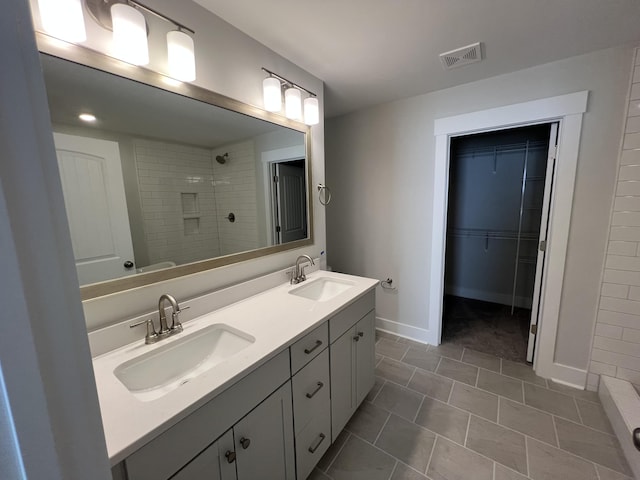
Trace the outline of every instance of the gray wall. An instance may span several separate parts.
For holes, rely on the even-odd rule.
[[[337,270],[379,278],[393,277],[398,289],[396,293],[379,292],[376,305],[378,317],[424,329],[432,328],[439,319],[429,319],[429,259],[431,237],[435,140],[433,133],[434,119],[583,90],[590,90],[588,110],[584,116],[559,322],[555,362],[583,369],[588,363],[612,199],[624,108],[633,52],[632,47],[619,47],[559,61],[461,86],[386,104],[330,120],[327,124],[327,183],[333,190],[333,200],[328,209],[328,264]]]

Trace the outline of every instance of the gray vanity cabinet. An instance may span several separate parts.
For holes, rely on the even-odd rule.
[[[228,461],[227,457],[232,454],[234,445],[233,437],[233,433],[230,429],[224,435],[211,445],[172,477],[171,480],[237,480],[236,469],[234,462]]]
[[[375,325],[374,300],[373,291],[365,296],[330,320],[331,341],[330,349],[332,438],[333,442],[374,385],[375,345]],[[334,333],[339,336],[334,339]]]
[[[291,383],[289,381],[233,427],[235,443],[237,476],[238,480],[272,479],[285,480],[295,480],[295,471],[292,402],[291,401]]]

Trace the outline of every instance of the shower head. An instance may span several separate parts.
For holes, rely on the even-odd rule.
[[[229,159],[229,154],[227,153],[222,154],[224,155],[217,155],[216,157],[216,161],[220,164],[225,164],[228,159]]]

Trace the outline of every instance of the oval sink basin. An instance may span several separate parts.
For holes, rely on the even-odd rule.
[[[121,364],[113,370],[115,375],[139,400],[148,401],[157,399],[191,380],[226,359],[243,350],[255,342],[254,337],[224,324],[215,324],[198,331],[187,335],[162,347],[136,357]]]
[[[301,286],[289,291],[290,294],[321,302],[329,300],[352,287],[354,283],[348,281],[329,278],[321,278],[307,282]]]

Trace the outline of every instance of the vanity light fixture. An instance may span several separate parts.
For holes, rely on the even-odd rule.
[[[149,63],[148,34],[148,26],[143,12],[151,14],[175,26],[166,36],[168,60],[168,73],[172,78],[182,81],[193,81],[196,77],[194,41],[192,37],[195,31],[165,15],[135,0],[84,0],[87,10],[97,23],[109,30],[113,30],[113,51],[115,56],[123,61],[137,65],[145,65]]]
[[[288,119],[299,120],[303,119],[307,125],[314,125],[319,123],[319,103],[316,95],[312,92],[263,67],[262,70],[269,76],[263,80],[263,100],[265,110],[272,112],[280,112],[282,109],[282,89],[285,89],[284,95],[285,99],[285,114]],[[302,92],[306,93],[308,96],[302,103]],[[304,106],[304,115],[303,112],[303,104]]]
[[[136,65],[145,65],[149,63],[149,55],[147,37],[147,30],[146,21],[143,14],[132,6],[122,3],[116,3],[111,6],[111,10],[113,33],[113,45],[115,56],[124,61]]]
[[[86,33],[82,8],[81,0],[38,0],[39,11],[43,29],[52,36],[70,42],[80,43],[86,40]]]

